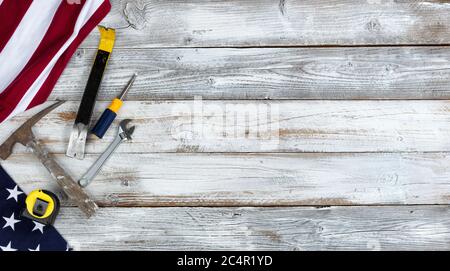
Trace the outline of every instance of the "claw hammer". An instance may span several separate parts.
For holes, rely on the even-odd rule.
[[[64,102],[59,101],[36,114],[28,120],[13,133],[0,147],[0,159],[5,160],[12,154],[13,147],[17,142],[29,148],[39,159],[68,197],[89,217],[93,215],[98,208],[96,204],[72,178],[54,159],[40,142],[36,138],[32,130],[33,125],[35,124],[51,111],[63,103]]]

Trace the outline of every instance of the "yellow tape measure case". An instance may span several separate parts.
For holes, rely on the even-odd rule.
[[[35,190],[28,195],[25,202],[26,206],[22,212],[22,216],[45,225],[52,225],[56,219],[59,212],[60,206],[60,202],[57,196],[53,193],[49,191],[45,190]]]

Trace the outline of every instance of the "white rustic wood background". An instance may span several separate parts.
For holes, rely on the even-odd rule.
[[[193,249],[292,250],[450,250],[450,0],[444,0],[278,0],[111,0],[113,9],[102,25],[118,28],[117,44],[107,71],[96,108],[96,119],[110,101],[123,87],[133,72],[138,72],[139,76],[120,115],[120,119],[132,117],[138,125],[133,142],[122,145],[88,190],[102,208],[96,217],[86,220],[78,209],[66,201],[56,226],[76,250],[189,250]],[[88,155],[84,161],[68,159],[64,154],[70,131],[87,78],[98,41],[98,34],[95,30],[76,53],[50,98],[68,101],[36,125],[35,132],[67,170],[76,178],[80,177],[111,141],[115,129],[111,129],[103,141],[91,137],[87,147]],[[211,110],[201,115],[207,137],[173,136],[173,128],[187,120],[196,96],[201,96],[204,107],[225,110],[228,105],[247,105],[277,108],[278,142],[272,145],[264,135],[250,136],[246,133],[228,137],[221,132],[222,117]],[[18,146],[10,160],[0,162],[26,192],[39,187],[58,189],[47,172],[25,148]],[[33,110],[4,123],[0,130],[1,141],[31,115]],[[244,118],[235,120],[245,130],[258,125]]]

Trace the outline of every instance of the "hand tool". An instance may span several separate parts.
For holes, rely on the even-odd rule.
[[[60,202],[57,196],[53,193],[49,191],[45,190],[33,190],[27,197],[25,201],[26,206],[22,212],[22,216],[45,225],[53,225],[54,222],[59,212],[60,206]]]
[[[115,98],[107,109],[103,113],[92,130],[92,133],[96,135],[98,138],[102,138],[116,117],[118,112],[123,104],[123,100],[133,84],[137,76],[136,72],[132,77],[129,82],[120,95]]]
[[[64,102],[59,101],[36,114],[28,120],[13,133],[0,147],[0,158],[5,161],[12,153],[13,147],[17,142],[29,148],[38,158],[50,173],[62,189],[75,204],[89,217],[94,214],[97,208],[98,208],[96,204],[71,177],[54,159],[49,153],[47,149],[37,140],[32,130],[32,126],[51,111],[63,103]]]
[[[113,49],[115,40],[115,30],[99,26],[101,38],[97,53],[97,55],[88,80],[77,115],[71,134],[66,155],[80,160],[84,158],[86,140],[92,114],[95,103],[104,72]]]
[[[87,187],[97,175],[102,167],[106,162],[121,143],[132,139],[131,136],[135,129],[135,125],[127,129],[127,125],[132,121],[130,119],[126,119],[121,121],[119,125],[118,132],[114,140],[106,150],[90,168],[83,176],[79,181],[79,185],[82,187]]]

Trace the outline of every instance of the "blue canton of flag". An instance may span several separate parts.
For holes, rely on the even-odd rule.
[[[68,244],[53,226],[44,225],[21,216],[21,212],[25,207],[26,194],[22,191],[0,165],[0,251],[64,251],[69,250]]]

